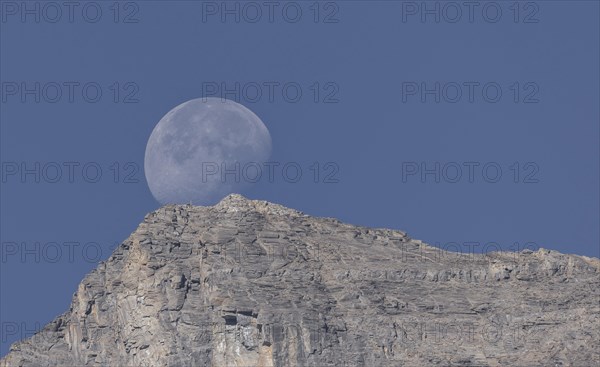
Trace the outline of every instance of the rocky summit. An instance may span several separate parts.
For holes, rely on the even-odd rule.
[[[401,231],[360,227],[329,218],[317,218],[277,205],[232,194],[213,207],[169,205],[147,215],[134,233],[80,283],[69,309],[31,338],[15,343],[0,365],[11,366],[391,366],[597,366],[600,362],[600,262],[597,258],[569,255],[543,249],[517,252],[494,252],[480,255],[445,252],[413,239]]]

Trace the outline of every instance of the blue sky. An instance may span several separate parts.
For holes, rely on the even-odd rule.
[[[541,247],[588,256],[599,256],[599,4],[594,1],[479,2],[472,10],[461,4],[427,1],[428,9],[420,8],[422,2],[376,1],[274,3],[272,10],[259,3],[182,1],[81,2],[72,10],[30,0],[24,10],[20,2],[2,1],[0,11],[1,134],[2,188],[1,223],[2,259],[0,266],[2,336],[1,355],[7,353],[10,343],[65,311],[80,280],[140,223],[146,213],[159,207],[148,189],[142,167],[146,142],[157,122],[172,108],[195,97],[226,95],[254,111],[269,129],[273,142],[272,161],[302,168],[302,176],[296,182],[277,169],[272,183],[265,177],[243,193],[248,197],[280,203],[312,215],[334,217],[353,224],[400,229],[425,242],[449,249],[516,249]]]

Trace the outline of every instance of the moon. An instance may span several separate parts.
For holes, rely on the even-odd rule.
[[[152,195],[161,204],[176,204],[213,205],[228,194],[241,191],[248,183],[256,181],[257,170],[252,168],[252,181],[245,179],[244,168],[260,166],[270,157],[272,146],[271,136],[267,128],[258,116],[244,106],[233,101],[219,98],[198,98],[186,102],[172,109],[161,119],[153,130],[146,146],[144,165],[146,179]]]

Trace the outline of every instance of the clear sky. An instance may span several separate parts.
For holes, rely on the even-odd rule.
[[[354,224],[401,229],[414,238],[452,250],[545,248],[588,256],[599,256],[599,33],[599,2],[593,1],[476,2],[466,7],[462,2],[423,2],[373,1],[268,3],[180,1],[78,2],[67,8],[62,2],[12,1],[0,1],[1,143],[2,178],[1,199],[1,356],[7,353],[9,344],[38,328],[66,310],[81,279],[134,230],[146,214],[159,206],[149,191],[143,172],[145,145],[156,123],[172,108],[190,99],[225,94],[255,112],[267,126],[274,142],[271,160],[278,163],[271,183],[266,175],[244,193],[247,197],[272,201],[318,216],[335,217]],[[302,169],[302,176],[294,180],[296,167]]]

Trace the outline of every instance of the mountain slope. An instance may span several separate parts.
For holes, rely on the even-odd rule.
[[[477,255],[446,253],[410,238],[403,232],[352,226],[333,219],[312,217],[278,205],[231,195],[214,207],[166,206],[148,215],[135,232],[115,250],[111,257],[84,278],[72,300],[71,308],[31,338],[14,344],[0,366],[397,366],[440,365],[483,366],[596,365],[600,359],[599,260],[545,250]]]

